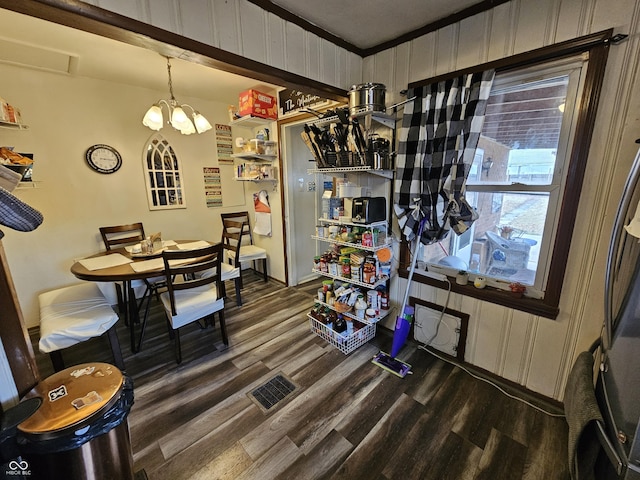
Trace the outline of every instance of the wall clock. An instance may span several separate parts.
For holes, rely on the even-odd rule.
[[[122,165],[122,158],[119,152],[114,148],[108,145],[102,144],[97,144],[88,148],[85,155],[86,161],[91,168],[100,173],[108,174],[116,172]]]

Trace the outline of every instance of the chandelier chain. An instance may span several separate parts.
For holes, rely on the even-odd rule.
[[[167,59],[168,80],[168,85],[170,93],[171,98],[172,102],[176,100],[174,96],[173,89],[171,71],[170,57],[166,57]]]

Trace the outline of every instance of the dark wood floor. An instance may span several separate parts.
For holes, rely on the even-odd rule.
[[[243,292],[244,306],[236,308],[233,288],[229,288],[226,315],[230,340],[228,349],[221,342],[218,329],[185,327],[183,337],[183,363],[177,366],[161,308],[154,304],[149,330],[141,353],[130,355],[128,330],[122,326],[118,331],[127,367],[135,385],[135,403],[128,418],[136,470],[144,470],[150,479],[326,479],[480,479],[497,480],[516,479],[539,480],[568,479],[567,454],[567,427],[564,419],[551,417],[506,396],[488,384],[408,343],[399,356],[413,365],[413,373],[402,380],[369,362],[380,349],[389,350],[390,336],[379,332],[375,339],[347,356],[310,332],[306,314],[312,305],[316,283],[305,288],[285,288],[274,282],[265,283],[249,273]],[[285,373],[299,388],[271,412],[265,414],[247,395],[277,373]],[[95,360],[111,361],[106,339],[96,339],[65,351],[67,365]],[[53,372],[47,356],[37,355],[43,378]]]

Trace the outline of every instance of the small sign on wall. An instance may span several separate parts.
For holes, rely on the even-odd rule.
[[[207,207],[222,207],[222,189],[220,173],[220,169],[216,167],[203,167],[203,173],[205,188],[205,198]]]
[[[233,152],[231,127],[229,125],[221,124],[216,124],[216,141],[218,164],[228,164],[232,165],[234,161],[232,155]]]
[[[289,115],[306,108],[311,108],[316,109],[322,107],[331,105],[332,101],[314,94],[292,89],[285,89],[279,92],[279,105],[280,113],[279,117]]]

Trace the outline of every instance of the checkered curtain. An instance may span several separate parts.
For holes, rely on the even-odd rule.
[[[394,210],[403,233],[409,242],[417,236],[420,221],[426,218],[421,239],[421,243],[430,244],[445,238],[451,228],[459,235],[468,229],[477,217],[477,212],[464,200],[464,188],[482,129],[486,107],[495,71],[490,70],[485,72],[463,75],[433,84],[408,90],[407,97],[416,99],[405,104],[400,132],[394,189]]]

